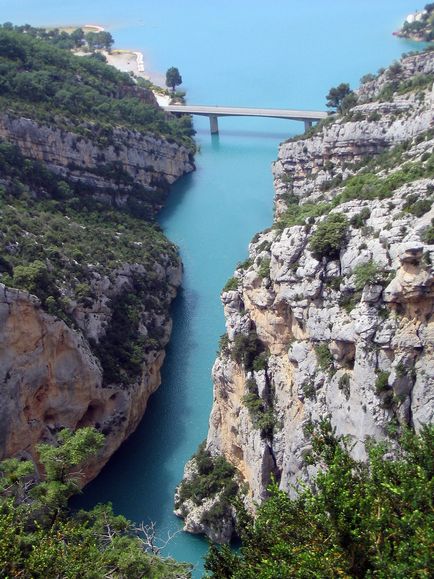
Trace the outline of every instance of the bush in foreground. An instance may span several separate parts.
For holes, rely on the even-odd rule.
[[[31,462],[9,459],[0,463],[0,577],[40,578],[49,579],[82,577],[86,579],[121,578],[178,579],[190,577],[189,566],[155,556],[159,550],[148,541],[152,539],[146,527],[141,527],[141,535],[124,516],[114,516],[110,505],[99,505],[90,511],[70,512],[67,507],[67,500],[78,491],[81,473],[90,457],[101,449],[104,437],[93,428],[83,428],[74,433],[64,430],[59,433],[57,447],[42,443],[38,448],[40,459],[46,474],[45,480],[39,483],[34,476],[34,467]]]
[[[321,577],[372,577],[402,579],[412,577],[429,578],[433,569],[432,546],[434,535],[434,519],[432,507],[434,458],[432,452],[434,437],[434,427],[425,427],[419,435],[408,432],[403,435],[396,460],[390,460],[385,444],[371,445],[369,449],[369,463],[363,463],[351,459],[345,439],[336,439],[328,423],[324,423],[312,437],[313,451],[311,459],[322,469],[312,488],[304,488],[296,499],[291,499],[273,483],[270,489],[271,496],[259,508],[255,521],[239,506],[240,535],[243,543],[240,553],[234,553],[228,548],[211,546],[206,562],[207,576],[216,579],[268,579]]]

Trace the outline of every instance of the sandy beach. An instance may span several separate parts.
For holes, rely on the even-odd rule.
[[[132,73],[136,76],[150,80],[150,76],[145,73],[144,58],[141,53],[133,51],[120,49],[116,49],[109,53],[105,51],[103,53],[106,58],[108,63],[123,72]]]
[[[123,72],[132,73],[136,76],[149,80],[156,86],[161,86],[161,93],[156,90],[153,91],[159,105],[164,106],[170,104],[170,96],[164,94],[165,90],[162,86],[164,83],[164,79],[163,75],[151,72],[150,69],[149,63],[145,61],[143,53],[138,51],[133,51],[125,49],[115,49],[110,53],[103,51],[108,63]]]
[[[141,52],[128,49],[113,49],[110,54],[106,51],[100,51],[106,58],[108,63],[123,72],[132,73],[136,76],[151,81],[156,88],[153,92],[159,105],[164,106],[170,104],[171,97],[166,93],[165,82],[165,78],[163,74],[151,70],[150,63],[146,60],[145,55]],[[82,28],[85,33],[90,32],[102,32],[106,30],[103,26],[96,24],[86,24],[80,25],[57,26],[59,30],[71,33],[78,28]],[[74,53],[81,56],[88,54],[79,50]]]

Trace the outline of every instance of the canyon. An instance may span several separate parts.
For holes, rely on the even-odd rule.
[[[434,255],[433,91],[434,55],[433,51],[405,56],[400,63],[367,78],[355,95],[353,106],[319,124],[311,133],[282,143],[274,166],[275,214],[273,227],[255,236],[249,247],[249,258],[238,267],[222,294],[227,334],[221,339],[220,352],[213,368],[214,398],[205,450],[212,458],[222,457],[235,468],[234,478],[249,510],[267,497],[267,487],[273,475],[283,490],[295,494],[298,483],[311,481],[317,472],[305,460],[311,449],[310,437],[316,424],[328,419],[337,435],[349,438],[354,458],[365,459],[367,439],[392,441],[406,426],[417,430],[433,420],[434,375],[433,350],[434,276],[432,266]],[[235,509],[226,500],[224,483],[201,502],[185,491],[198,486],[204,475],[195,457],[185,467],[184,479],[175,496],[175,513],[184,518],[184,530],[206,534],[218,542],[228,542],[234,533]],[[224,516],[210,519],[209,512],[217,508]]]

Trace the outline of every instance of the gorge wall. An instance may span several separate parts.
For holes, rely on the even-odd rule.
[[[1,53],[5,60],[10,59],[8,71],[11,96],[8,102],[3,94],[0,106],[0,384],[0,459],[13,456],[29,458],[38,463],[37,443],[54,442],[60,429],[93,426],[105,434],[105,445],[83,476],[82,484],[93,478],[123,441],[134,431],[143,415],[150,396],[160,384],[160,370],[171,331],[169,308],[181,282],[182,268],[177,248],[165,238],[153,218],[163,203],[170,184],[194,169],[194,147],[187,121],[180,130],[176,119],[164,115],[149,90],[138,87],[130,77],[97,63],[78,58],[22,34],[3,30]],[[116,122],[100,113],[103,107],[114,110],[132,110],[143,119],[136,130],[119,115]],[[74,91],[78,84],[83,97],[91,91],[95,102],[101,102],[101,108],[82,112],[83,107]],[[54,79],[43,91],[23,91],[29,82],[45,82],[46,77]],[[19,68],[13,55],[23,61]]]
[[[159,328],[158,339],[138,340],[144,352],[140,356],[140,372],[133,378],[107,378],[101,363],[101,352],[88,344],[99,346],[108,332],[112,318],[116,315],[116,299],[134,290],[134,274],[139,270],[142,277],[155,272],[136,265],[129,265],[109,276],[97,281],[92,288],[98,292],[95,301],[86,307],[71,303],[76,324],[72,327],[59,318],[44,311],[39,300],[30,293],[0,285],[0,381],[2,385],[0,400],[0,444],[1,458],[16,456],[32,459],[37,463],[36,445],[41,442],[55,442],[57,433],[63,428],[75,429],[85,426],[93,426],[105,434],[105,445],[85,473],[85,482],[95,477],[113,453],[135,429],[143,416],[149,397],[160,385],[160,371],[165,355],[164,349],[170,337],[171,325],[169,306],[180,284],[182,271],[180,263],[172,264],[163,254],[160,259],[166,264],[157,263],[155,268],[161,288],[153,301],[141,304],[136,313],[140,318],[139,337],[148,338],[154,326]]]
[[[13,143],[19,147],[24,156],[44,162],[50,169],[72,180],[85,180],[87,184],[97,189],[103,189],[108,186],[117,188],[119,200],[126,187],[124,183],[119,183],[112,174],[113,167],[120,167],[131,179],[131,183],[136,183],[151,189],[166,188],[181,176],[194,170],[193,154],[185,147],[161,137],[120,127],[114,127],[108,131],[104,131],[90,123],[80,128],[87,136],[65,128],[47,125],[28,118],[5,114],[0,114],[0,138]]]
[[[264,500],[272,473],[283,489],[290,492],[299,480],[309,481],[316,472],[303,460],[310,450],[310,434],[315,423],[328,418],[338,434],[348,436],[353,446],[353,456],[364,459],[367,438],[393,440],[405,426],[417,429],[433,420],[434,376],[434,154],[434,102],[432,86],[434,78],[434,51],[408,56],[376,76],[368,75],[349,107],[326,120],[306,135],[283,143],[273,167],[275,190],[275,217],[272,229],[256,235],[249,247],[249,258],[237,270],[222,292],[227,334],[221,338],[220,352],[213,368],[214,396],[206,448],[212,458],[222,456],[236,468],[238,488],[245,486],[247,505]],[[229,541],[233,531],[233,509],[227,507],[225,517],[210,524],[208,513],[221,499],[221,490],[204,501],[180,499],[185,490],[200,481],[196,457],[188,463],[176,500],[176,513],[185,519],[185,530],[204,533],[221,542]]]

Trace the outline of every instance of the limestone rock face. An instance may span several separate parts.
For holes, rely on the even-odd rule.
[[[160,369],[165,356],[164,347],[169,339],[172,324],[167,312],[181,279],[181,266],[176,270],[172,265],[160,271],[161,281],[167,283],[168,290],[155,311],[151,308],[142,311],[142,333],[146,336],[146,323],[158,323],[161,329],[161,340],[147,351],[140,376],[134,384],[103,384],[103,374],[99,361],[91,351],[87,337],[100,338],[105,334],[101,319],[109,320],[113,313],[109,299],[129,283],[130,265],[119,272],[112,287],[105,288],[103,316],[95,316],[92,323],[77,319],[82,329],[72,330],[61,320],[44,312],[37,298],[26,292],[0,285],[0,412],[0,460],[12,456],[21,456],[33,459],[37,463],[36,445],[41,442],[52,442],[60,428],[74,429],[85,426],[94,426],[106,435],[105,445],[85,474],[84,483],[95,477],[113,453],[135,429],[144,414],[149,397],[160,385]],[[165,315],[160,315],[163,308]]]
[[[191,498],[183,502],[179,499],[179,487],[175,495],[175,505],[174,514],[179,517],[184,519],[184,525],[183,530],[194,534],[203,534],[209,537],[213,541],[220,544],[229,543],[232,537],[234,530],[234,525],[235,509],[232,507],[229,514],[219,521],[218,525],[211,525],[204,520],[204,515],[209,512],[221,499],[221,492],[209,498],[197,506]],[[183,480],[189,482],[197,473],[197,466],[195,460],[191,459],[186,465],[184,471]]]
[[[44,303],[44,310],[36,297],[0,284],[0,458],[24,456],[38,461],[36,447],[37,443],[54,441],[60,429],[94,426],[106,435],[105,445],[85,474],[83,484],[95,477],[113,453],[134,430],[143,416],[148,399],[160,384],[160,372],[171,331],[169,307],[181,282],[182,268],[176,248],[163,240],[155,245],[139,234],[131,243],[144,251],[129,249],[120,259],[104,265],[91,258],[85,261],[81,254],[64,256],[62,265],[56,269],[45,255],[42,259],[52,275],[57,275],[56,290],[64,303],[67,323],[45,311],[56,312]],[[6,111],[0,114],[0,140],[17,145],[23,157],[39,161],[51,171],[77,186],[79,193],[116,208],[122,208],[130,199],[134,203],[127,207],[134,217],[138,212],[134,208],[144,209],[147,220],[159,209],[169,185],[195,168],[192,150],[167,138],[119,127],[103,128],[89,122],[75,126],[73,122],[59,116],[47,124]],[[117,357],[115,333],[120,324],[127,328],[127,350]],[[152,93],[132,86],[122,89],[156,107]],[[20,256],[20,244],[6,246],[6,253]],[[66,235],[71,219],[67,213],[61,216]],[[108,244],[122,238],[122,232],[115,231]],[[136,297],[133,313],[124,303]],[[36,199],[43,192],[31,190],[28,194]],[[8,178],[1,175],[3,186],[11,186]],[[87,227],[73,222],[70,229]],[[31,234],[22,226],[23,239]],[[83,294],[74,292],[81,285]],[[67,269],[70,276],[61,275]]]
[[[105,175],[104,168],[118,164],[134,181],[150,189],[165,188],[181,176],[192,171],[194,166],[192,153],[185,147],[154,136],[136,131],[114,127],[109,138],[101,134],[99,139],[92,126],[88,126],[89,138],[85,138],[73,131],[41,124],[31,119],[4,114],[0,114],[0,138],[18,145],[24,156],[44,162],[52,170],[71,179],[84,180],[89,185],[96,188],[117,186],[115,182]],[[118,197],[122,197],[121,190]]]
[[[389,78],[387,72],[360,90],[358,104],[344,116],[332,117],[311,135],[283,143],[273,170],[275,182],[275,226],[270,231],[256,235],[249,247],[249,262],[235,273],[239,288],[222,294],[228,337],[213,367],[214,397],[206,448],[214,455],[224,455],[247,484],[250,506],[264,499],[271,474],[276,476],[282,489],[291,492],[299,480],[310,481],[315,471],[304,460],[310,449],[310,427],[328,416],[338,435],[347,435],[352,442],[354,458],[365,459],[365,439],[390,439],[406,425],[417,429],[434,419],[434,248],[432,244],[434,219],[433,136],[433,105],[431,85],[418,92],[395,89],[390,99],[374,100]],[[320,256],[311,244],[319,227],[334,214],[344,215],[346,228],[337,251]],[[434,72],[434,56],[432,52],[402,60],[401,82]],[[360,182],[367,183],[355,191],[346,186],[351,175],[360,175]]]

